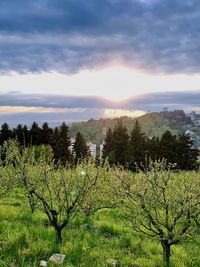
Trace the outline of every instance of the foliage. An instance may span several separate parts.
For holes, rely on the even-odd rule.
[[[108,157],[110,164],[119,164],[124,166],[127,165],[129,158],[128,152],[129,142],[129,136],[127,132],[127,128],[123,126],[123,125],[120,119],[118,123],[114,129],[113,132],[110,130],[108,131],[108,135],[106,138],[105,143],[105,147],[103,150],[103,156],[104,160],[107,156]]]
[[[69,149],[71,143],[70,142],[69,129],[67,125],[63,122],[63,123],[60,128],[59,135],[59,137],[57,147],[56,155],[58,155],[58,159],[55,160],[58,160],[63,164],[65,165],[66,163],[71,161],[71,153]]]
[[[183,135],[179,135],[177,142],[178,143],[177,146],[178,153],[177,160],[177,167],[178,169],[182,169],[189,170],[194,169],[197,167],[198,153],[199,155],[198,150],[193,148],[193,143],[190,138],[190,136],[182,134]]]
[[[116,259],[121,267],[127,267],[135,266],[142,267],[163,267],[162,260],[162,253],[161,248],[157,240],[149,238],[149,237],[136,232],[130,228],[125,228],[122,222],[123,218],[119,209],[111,210],[100,210],[92,219],[90,227],[86,227],[85,223],[80,218],[68,227],[67,231],[63,230],[63,242],[59,251],[67,256],[62,267],[73,267],[77,266],[88,267],[103,267],[107,266],[106,260],[110,258]],[[43,213],[39,211],[33,214],[29,211],[23,201],[23,195],[20,191],[16,191],[4,204],[0,206],[0,266],[5,267],[12,266],[29,267],[38,267],[41,259],[48,260],[52,254],[57,252],[57,247],[53,241],[54,237],[54,230],[49,226]],[[172,248],[171,265],[173,267],[181,266],[182,267],[199,267],[200,263],[199,247],[200,245],[200,236],[187,238],[187,241]],[[109,232],[111,233],[111,238],[106,238],[103,234]]]
[[[178,244],[188,234],[192,227],[192,222],[193,218],[200,209],[200,205],[199,201],[200,195],[200,187],[199,174],[195,172],[191,173],[183,173],[180,175],[171,174],[171,166],[166,164],[166,160],[161,162],[151,162],[149,168],[146,172],[141,172],[136,175],[122,171],[118,171],[116,192],[120,195],[121,202],[124,208],[124,212],[126,220],[129,221],[135,230],[143,233],[151,237],[155,237],[159,239],[163,248],[163,257],[165,266],[169,266],[170,252],[171,245]]]
[[[1,200],[5,197],[9,195],[12,191],[15,185],[13,179],[13,174],[12,169],[9,169],[9,167],[4,167],[1,163],[0,168],[0,198],[0,203],[1,205]]]
[[[178,151],[176,136],[171,133],[170,131],[165,131],[167,132],[164,132],[161,138],[160,143],[160,147],[159,158],[163,158],[167,159],[168,162],[173,163],[177,163],[178,158],[177,149]]]
[[[130,170],[135,171],[139,168],[143,168],[147,165],[149,161],[154,160],[159,160],[166,159],[168,163],[176,163],[177,169],[188,170],[192,170],[197,168],[198,150],[193,148],[193,143],[188,135],[182,134],[178,138],[169,131],[164,132],[161,138],[153,137],[152,139],[148,139],[142,131],[139,123],[136,119],[136,122],[131,132],[131,136],[128,136],[126,127],[123,126],[121,122],[115,127],[113,131],[110,129],[108,130],[103,150],[103,159],[108,158],[109,163],[115,165],[119,164],[125,167],[129,167]]]
[[[69,224],[70,220],[76,216],[84,202],[86,197],[95,186],[97,181],[99,178],[99,173],[97,169],[94,164],[85,165],[78,166],[74,169],[67,169],[61,166],[55,170],[52,164],[46,164],[42,160],[42,164],[38,165],[34,176],[37,177],[35,185],[32,185],[31,192],[40,202],[43,208],[44,213],[46,214],[48,218],[50,223],[54,228],[56,232],[56,240],[58,244],[62,242],[62,238],[61,233],[64,228]]]
[[[7,123],[3,123],[0,133],[0,144],[2,144],[10,139],[16,139],[21,146],[29,147],[30,145],[39,146],[43,144],[52,146],[55,161],[64,164],[75,164],[88,155],[88,150],[86,145],[86,141],[96,142],[97,146],[104,141],[103,156],[104,160],[108,157],[110,164],[120,164],[124,166],[128,166],[132,170],[136,170],[136,166],[142,167],[147,164],[150,159],[155,160],[165,158],[172,163],[177,163],[177,168],[187,170],[195,169],[197,166],[197,161],[198,153],[196,149],[193,149],[193,143],[188,136],[182,134],[184,127],[188,122],[186,115],[182,110],[178,110],[171,112],[149,113],[139,118],[135,119],[124,117],[117,119],[109,119],[91,120],[77,124],[73,124],[70,128],[63,122],[61,126],[54,129],[50,128],[46,121],[41,127],[34,121],[30,129],[20,124],[15,129],[10,129]],[[76,138],[73,152],[70,137],[70,135]],[[106,138],[104,138],[103,129],[106,125],[108,129]],[[178,138],[177,134],[181,134]],[[99,155],[97,148],[97,156]]]
[[[128,129],[128,133],[130,134],[134,125],[137,119],[141,127],[143,132],[149,137],[157,136],[155,137],[161,137],[163,133],[167,130],[171,131],[174,134],[181,134],[186,123],[187,119],[185,113],[181,110],[176,110],[169,112],[151,112],[144,115],[138,118],[122,117],[120,118],[124,126]],[[105,124],[107,129],[111,128],[112,131],[118,123],[118,118],[111,119],[106,118],[97,120],[92,119],[86,122],[81,122],[73,123],[70,129],[71,136],[75,136],[78,131],[82,133],[87,141],[91,141],[99,145],[103,139],[103,135],[102,130]]]
[[[41,143],[43,144],[47,144],[45,145],[51,144],[52,139],[51,141],[51,139],[53,134],[53,129],[49,127],[47,122],[46,122],[42,125],[41,134]]]
[[[12,138],[12,132],[10,128],[9,130],[9,125],[7,123],[3,123],[5,124],[2,124],[0,134],[0,144],[1,146],[4,142],[5,141],[6,141],[11,138]]]
[[[55,164],[53,157],[53,152],[50,146],[41,146],[38,152],[36,147],[21,147],[15,141],[9,140],[3,147],[4,158],[0,165],[0,187],[6,188],[5,194],[1,194],[0,211],[0,264],[7,266],[37,266],[40,259],[45,259],[59,250],[62,254],[67,254],[67,262],[62,266],[106,266],[107,259],[116,260],[120,266],[162,266],[162,248],[164,262],[167,267],[171,256],[171,266],[199,266],[200,260],[198,253],[199,239],[198,232],[200,213],[200,205],[199,201],[200,193],[199,171],[181,172],[174,172],[166,161],[150,162],[148,168],[134,173],[119,166],[110,167],[107,161],[96,166],[95,162],[86,160],[81,162],[74,167],[66,165]],[[32,214],[27,208],[31,196],[35,202],[35,210]],[[58,248],[52,240],[55,234],[57,243],[62,243]]]
[[[105,141],[104,139],[103,151],[102,155],[103,159],[106,159],[108,157],[110,163],[113,164],[114,164],[115,161],[116,160],[111,158],[111,154],[113,150],[113,133],[111,129],[112,128],[109,128],[106,134]]]
[[[146,144],[146,138],[144,133],[142,132],[141,127],[138,121],[136,120],[135,124],[131,132],[129,146],[129,154],[130,156],[129,163],[130,161],[129,166],[130,169],[135,171],[136,169],[136,168],[140,167],[140,168],[145,165]]]
[[[36,158],[35,147],[22,147],[18,145],[17,141],[13,140],[8,140],[10,141],[5,142],[3,147],[5,156],[5,162],[4,162],[7,173],[11,172],[12,174],[12,180],[15,184],[24,189],[31,211],[34,212],[36,203],[35,199],[33,195],[30,191],[29,189],[32,181],[29,178],[29,174],[36,165],[37,163]]]
[[[107,162],[103,165],[103,166],[98,168],[98,171],[99,177],[96,181],[96,183],[86,195],[85,200],[80,203],[80,207],[87,220],[91,221],[90,220],[92,215],[93,215],[98,211],[104,209],[112,209],[116,207],[116,202],[117,202],[113,197],[112,191],[109,185],[111,181],[110,182],[109,175],[109,166]],[[81,175],[86,176],[88,175],[88,171],[91,167],[91,163],[85,164],[88,162],[84,161],[86,162],[80,164],[78,167],[80,170]]]
[[[30,141],[32,145],[39,145],[41,142],[41,129],[35,121],[34,121],[30,129]]]
[[[80,161],[88,157],[89,155],[89,150],[87,146],[86,142],[83,136],[79,131],[76,136],[75,141],[73,146],[74,158],[76,164],[77,164],[79,160]]]

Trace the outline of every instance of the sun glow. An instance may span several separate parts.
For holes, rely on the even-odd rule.
[[[34,107],[28,106],[30,107],[22,106],[0,106],[0,115],[8,114],[23,113],[33,113],[33,112],[37,114],[38,113],[64,113],[62,112],[69,113],[81,113],[87,110],[88,109],[80,108],[60,108],[42,107]]]
[[[104,113],[104,117],[109,118],[123,117],[125,116],[133,118],[141,116],[145,114],[145,112],[141,110],[131,110],[115,109],[105,109]]]
[[[200,90],[200,74],[190,75],[183,75],[151,74],[137,71],[124,66],[111,66],[103,69],[91,70],[86,70],[73,74],[64,74],[53,72],[49,73],[31,74],[23,74],[12,73],[12,75],[4,75],[0,76],[0,91],[19,91],[24,93],[39,94],[54,94],[80,96],[101,96],[114,101],[119,101],[134,96],[151,92],[194,90]]]

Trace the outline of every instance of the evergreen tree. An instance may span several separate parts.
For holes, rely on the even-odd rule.
[[[165,131],[162,136],[160,142],[160,157],[161,159],[164,158],[170,163],[177,163],[178,159],[177,148],[177,144],[178,146],[177,140],[175,135],[172,135],[170,131]]]
[[[146,141],[147,153],[147,160],[151,159],[152,160],[154,161],[159,159],[160,157],[160,141],[158,137],[153,136],[151,139],[147,139]]]
[[[26,125],[24,125],[22,129],[23,133],[23,144],[26,146],[30,145],[31,142],[30,137],[30,133]]]
[[[198,150],[193,148],[193,141],[191,140],[189,135],[181,134],[183,135],[179,135],[178,140],[178,144],[177,149],[178,153],[177,168],[184,170],[191,170],[195,168],[197,164],[198,154]]]
[[[18,124],[16,128],[13,129],[13,131],[12,138],[17,139],[19,144],[24,146],[28,146],[30,143],[29,131],[26,125],[22,126],[21,124]]]
[[[51,144],[52,137],[53,131],[50,127],[49,127],[47,122],[46,122],[42,125],[41,136],[41,143],[44,144]]]
[[[55,128],[51,137],[50,142],[51,145],[53,150],[54,156],[55,161],[58,162],[59,158],[59,132],[58,127],[55,127]]]
[[[107,132],[103,147],[102,156],[103,160],[104,159],[108,158],[108,161],[112,164],[113,164],[115,160],[114,161],[113,154],[113,133],[110,127]]]
[[[74,154],[75,158],[75,163],[79,162],[78,161],[83,159],[87,157],[89,154],[88,148],[85,140],[82,134],[78,131],[76,135],[75,141],[73,147]]]
[[[21,124],[18,124],[16,128],[13,129],[13,138],[17,139],[20,145],[23,145],[24,143],[24,139],[23,128]]]
[[[71,153],[69,149],[71,144],[69,134],[69,129],[67,125],[66,125],[64,121],[60,128],[59,135],[59,137],[57,147],[57,151],[58,157],[62,164],[66,164],[66,162],[70,162],[71,160]]]
[[[36,146],[41,144],[41,129],[36,122],[33,122],[33,123],[30,130],[30,137],[32,145],[36,145]]]
[[[142,131],[141,127],[138,121],[136,120],[135,124],[131,132],[130,140],[129,145],[130,160],[129,162],[130,166],[129,166],[131,170],[135,170],[137,165],[140,169],[145,163],[145,156],[146,144],[145,135]]]
[[[127,128],[122,124],[121,120],[118,120],[118,123],[115,127],[113,131],[113,150],[112,154],[113,160],[115,164],[119,164],[126,167],[129,159],[129,153],[128,155],[129,149],[129,136],[127,132]]]
[[[12,130],[10,129],[8,124],[7,123],[3,123],[5,124],[2,124],[0,134],[0,144],[1,146],[4,142],[5,141],[6,141],[11,138],[12,138]]]

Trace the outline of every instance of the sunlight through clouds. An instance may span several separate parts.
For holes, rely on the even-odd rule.
[[[78,96],[100,96],[114,101],[118,101],[126,99],[130,97],[152,92],[174,92],[188,90],[192,91],[200,89],[200,74],[186,75],[187,74],[166,75],[141,72],[129,68],[124,66],[110,66],[106,68],[95,70],[86,70],[69,75],[70,74],[63,74],[55,72],[36,74],[16,74],[0,76],[0,91],[4,91],[6,92],[14,90],[30,94],[47,94],[51,95],[55,94],[59,95]]]
[[[131,110],[115,109],[105,109],[104,113],[104,117],[109,118],[123,117],[125,116],[134,118],[137,117],[141,116],[147,113],[141,110]]]
[[[51,113],[49,112],[58,113],[81,113],[86,111],[88,109],[80,108],[57,108],[39,107],[34,107],[16,106],[0,106],[0,115],[8,114],[23,113],[33,113],[33,112],[37,114],[38,113]]]

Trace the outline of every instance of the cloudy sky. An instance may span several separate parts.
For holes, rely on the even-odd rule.
[[[47,121],[52,125],[65,120],[69,122],[93,118],[118,116],[122,115],[135,116],[141,115],[148,110],[158,111],[167,105],[170,109],[183,108],[187,111],[194,110],[199,110],[200,96],[200,0],[33,0],[0,0],[0,123],[7,121],[12,125],[20,122],[29,124],[34,120],[40,122]]]

